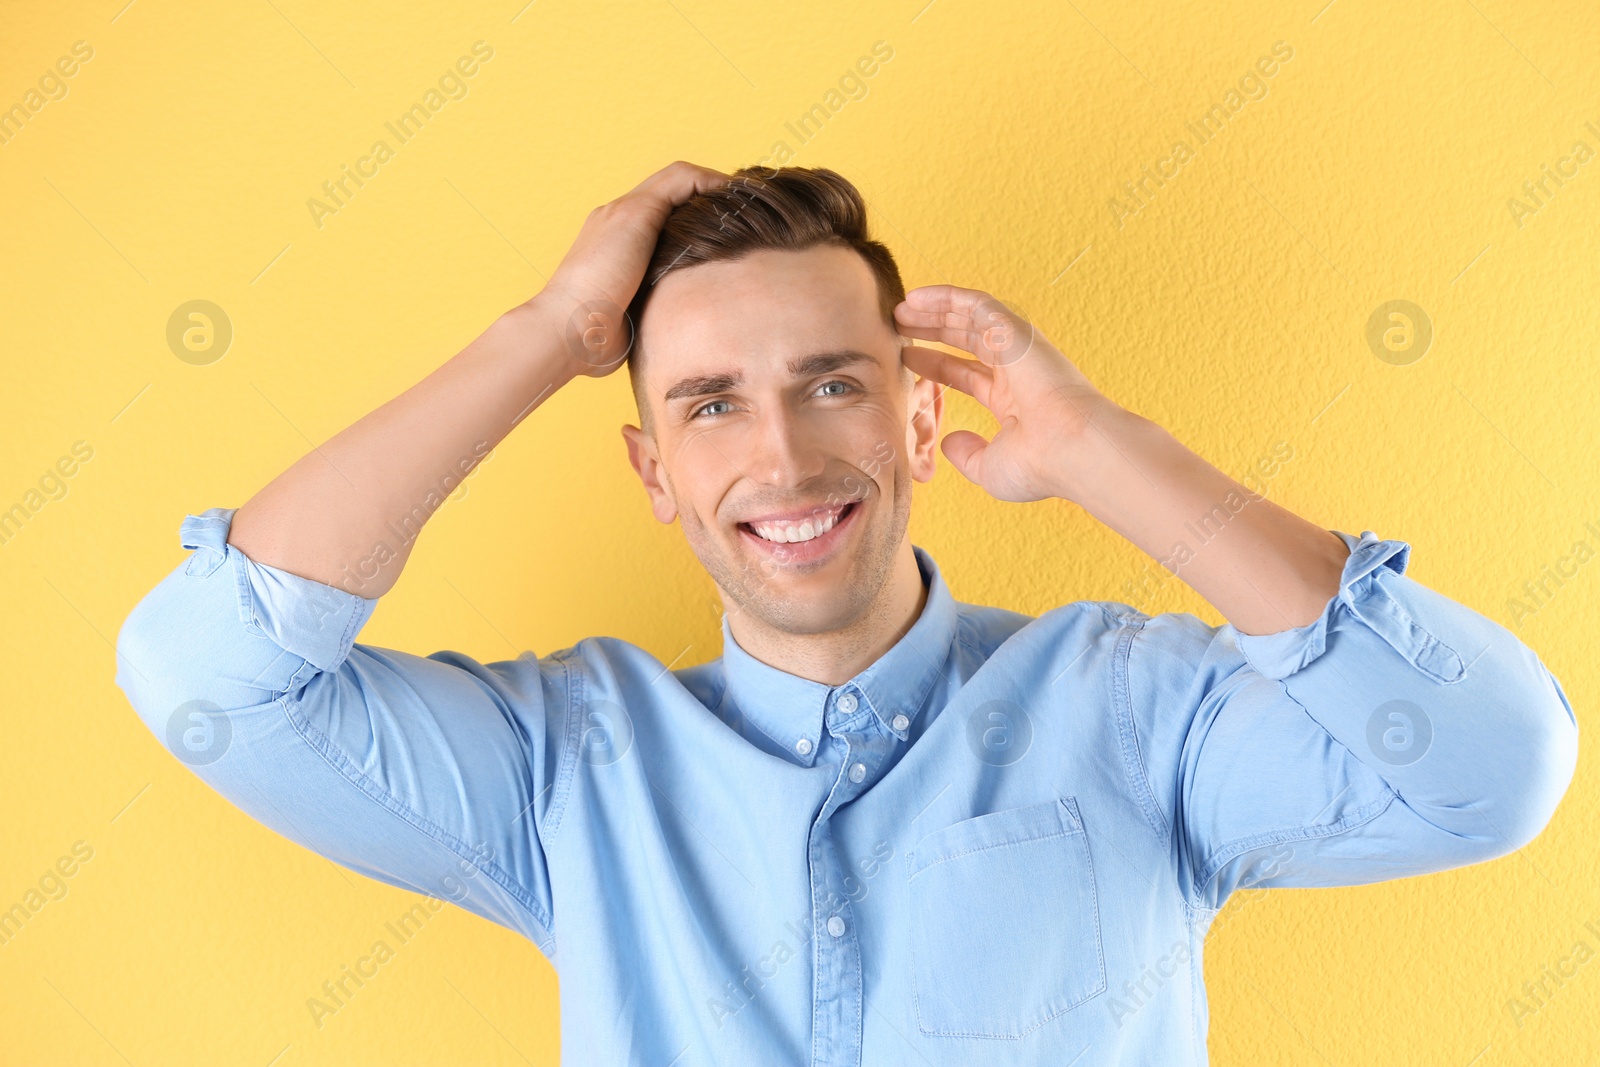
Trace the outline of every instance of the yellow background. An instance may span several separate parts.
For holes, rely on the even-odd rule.
[[[1596,446],[1600,160],[1591,160],[1519,227],[1506,202],[1600,125],[1600,19],[1590,2],[1395,2],[982,4],[967,0],[787,5],[712,2],[352,5],[279,0],[218,5],[105,1],[5,6],[0,16],[0,106],[16,102],[80,39],[95,54],[0,152],[2,509],[17,503],[78,440],[94,454],[0,551],[6,720],[0,751],[0,908],[16,902],[79,840],[94,855],[0,952],[0,1060],[6,1063],[555,1064],[558,1052],[557,981],[533,945],[455,908],[437,916],[319,1030],[305,1004],[419,898],[345,872],[239,814],[160,747],[113,684],[115,634],[130,608],[183,557],[176,532],[185,513],[240,504],[300,455],[425,375],[549,275],[588,211],[676,157],[731,170],[789,146],[794,164],[832,166],[860,184],[911,286],[945,281],[988,290],[1026,311],[1108,395],[1161,423],[1236,478],[1286,443],[1268,495],[1324,526],[1410,541],[1413,577],[1509,626],[1511,598],[1600,523]],[[1207,941],[1214,1064],[1580,1064],[1600,1019],[1600,962],[1588,962],[1519,1028],[1506,1003],[1581,940],[1600,952],[1595,754],[1585,744],[1573,787],[1546,832],[1522,852],[1483,866],[1366,888],[1241,893]],[[683,667],[719,654],[714,590],[675,530],[653,522],[616,428],[634,417],[625,373],[565,389],[508,439],[439,513],[361,641],[421,652],[453,647],[489,661],[615,634]],[[1221,619],[1179,582],[1142,601],[1125,591],[1153,563],[1070,504],[991,501],[947,466],[919,494],[911,535],[938,559],[958,599],[1034,613],[1096,597]],[[1600,562],[1589,562],[1516,631],[1558,676],[1584,720],[1600,686],[1593,649]],[[494,57],[320,229],[305,206],[479,39]],[[1294,57],[1120,229],[1108,204],[1279,41]],[[206,367],[180,362],[164,339],[172,310],[194,298],[220,304],[235,329],[230,351]],[[1436,330],[1424,358],[1403,367],[1378,360],[1365,339],[1368,315],[1392,298],[1417,302]],[[894,55],[805,145],[786,129],[881,39]],[[953,397],[946,427],[991,428],[980,409]]]

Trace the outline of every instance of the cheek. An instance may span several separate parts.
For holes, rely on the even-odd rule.
[[[680,510],[691,510],[709,526],[717,523],[718,510],[733,484],[741,477],[730,462],[730,442],[715,440],[712,435],[701,434],[684,440],[672,458],[667,483]]]

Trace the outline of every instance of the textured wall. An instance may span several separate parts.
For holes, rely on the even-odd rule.
[[[1448,2],[979,4],[966,0],[780,6],[702,0],[380,5],[97,0],[0,8],[0,106],[23,104],[26,121],[0,144],[0,203],[4,203],[0,508],[23,504],[27,521],[0,545],[7,706],[0,755],[0,905],[41,904],[0,950],[0,1061],[22,1063],[555,1063],[557,981],[534,947],[469,914],[440,912],[343,1009],[317,1026],[305,1004],[418,899],[340,870],[243,817],[159,748],[114,686],[111,642],[130,607],[181,557],[176,530],[184,513],[238,504],[308,449],[423,376],[550,273],[587,211],[679,156],[726,169],[761,161],[833,166],[860,183],[911,285],[945,281],[991,290],[1021,307],[1114,399],[1157,420],[1235,477],[1257,471],[1272,498],[1326,526],[1411,541],[1414,577],[1511,627],[1541,654],[1587,720],[1600,683],[1591,646],[1600,570],[1574,543],[1600,547],[1600,487],[1594,472],[1600,265],[1600,14],[1581,0]],[[1241,894],[1219,920],[1207,947],[1215,1064],[1569,1064],[1582,1062],[1600,1016],[1600,901],[1594,752],[1585,744],[1573,789],[1548,830],[1526,850],[1488,865],[1383,886]],[[713,590],[675,530],[653,523],[616,428],[633,417],[625,375],[574,383],[511,436],[440,513],[362,640],[422,652],[453,647],[492,660],[612,633],[683,666],[718,654]],[[996,504],[947,467],[919,495],[912,536],[937,556],[959,599],[1037,613],[1077,598],[1109,598],[1222,620],[1177,582],[1138,592],[1153,563],[1066,503]],[[175,357],[168,319],[197,298],[221,307],[233,331],[225,356],[201,365]],[[384,129],[481,40],[493,54],[406,144]],[[1369,318],[1390,300],[1410,300],[1432,326],[1426,351],[1369,344]],[[393,150],[336,212],[307,205],[382,138]],[[840,78],[881,40],[893,57],[839,95]],[[785,126],[817,103],[834,110],[806,143]],[[1570,576],[1520,611],[1513,600],[1558,565]],[[953,396],[946,426],[989,429],[981,411]],[[1192,128],[1216,104],[1224,121],[1204,144]],[[1522,990],[1562,966],[1541,1005]]]

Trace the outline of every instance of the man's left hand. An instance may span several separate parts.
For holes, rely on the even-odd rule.
[[[901,335],[935,341],[973,353],[973,360],[910,344],[902,349],[903,361],[913,372],[972,396],[995,416],[1000,428],[990,441],[971,431],[955,430],[942,439],[942,451],[962,474],[1000,500],[1025,502],[1060,496],[1072,500],[1068,474],[1075,446],[1097,421],[1127,413],[1102,394],[1039,330],[987,292],[941,284],[912,289],[894,311]]]

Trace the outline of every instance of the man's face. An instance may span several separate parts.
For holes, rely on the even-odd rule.
[[[943,398],[930,380],[911,380],[900,359],[901,338],[882,317],[874,275],[861,256],[847,248],[823,244],[801,252],[763,250],[736,261],[704,264],[669,273],[656,287],[638,329],[654,435],[624,426],[630,455],[662,523],[680,519],[691,548],[717,584],[729,611],[744,610],[774,628],[795,634],[845,629],[873,607],[906,540],[913,481],[930,481]]]

